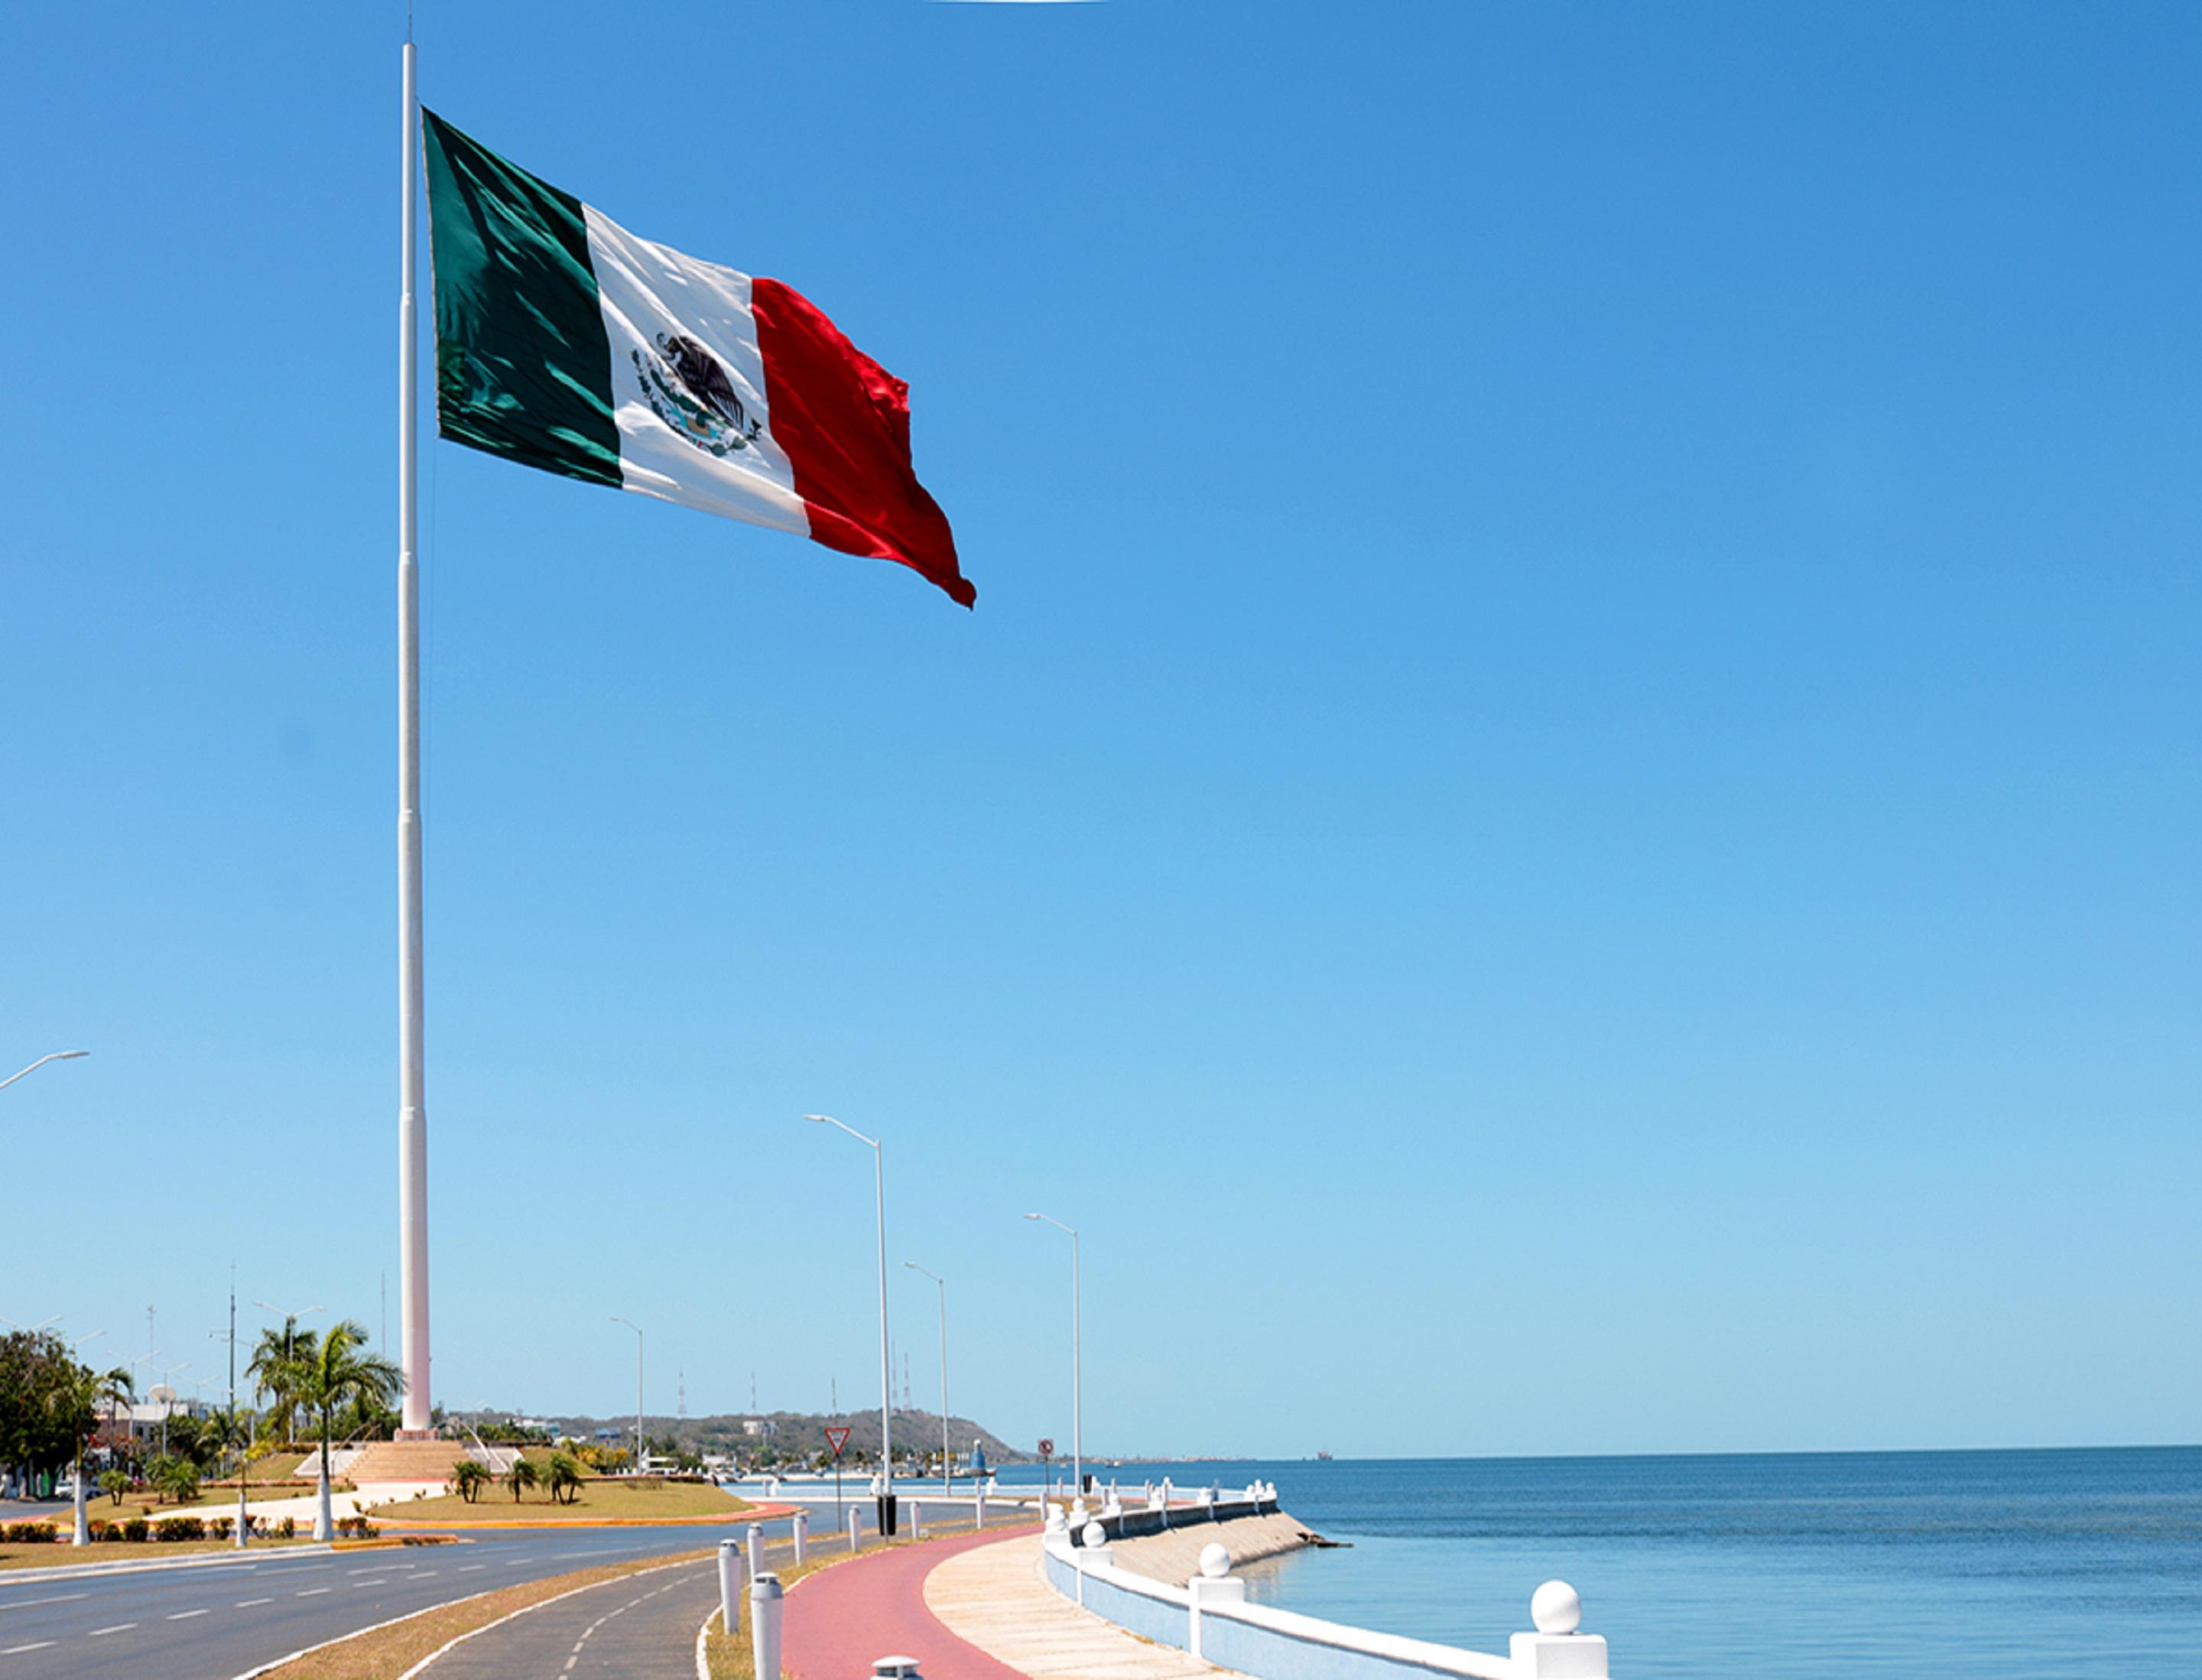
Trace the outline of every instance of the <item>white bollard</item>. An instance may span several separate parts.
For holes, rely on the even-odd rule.
[[[859,1548],[859,1536],[860,1524],[858,1511],[852,1507],[847,1513],[847,1530],[850,1551],[853,1555]]]
[[[765,1575],[765,1538],[762,1524],[750,1524],[745,1531],[748,1571],[752,1581]]]
[[[747,1572],[739,1541],[726,1538],[718,1544],[718,1568],[723,1630],[731,1637],[738,1631],[741,1600],[745,1589]]]
[[[806,1563],[810,1514],[807,1510],[798,1509],[792,1519],[793,1564],[799,1568]]]
[[[1246,1583],[1229,1576],[1230,1559],[1227,1547],[1211,1541],[1200,1553],[1200,1572],[1187,1582],[1190,1597],[1188,1652],[1196,1660],[1203,1658],[1203,1614],[1206,1608],[1222,1604],[1244,1604],[1246,1600]]]
[[[974,1494],[974,1530],[984,1530],[986,1520],[986,1493],[982,1485]]]
[[[921,1680],[919,1660],[913,1657],[898,1654],[884,1656],[875,1659],[871,1671],[870,1680]]]
[[[1579,1594],[1564,1581],[1551,1580],[1537,1588],[1531,1602],[1531,1616],[1537,1632],[1513,1634],[1509,1649],[1514,1672],[1522,1680],[1605,1680],[1609,1671],[1607,1644],[1603,1636],[1580,1633],[1581,1611]]]
[[[921,1512],[919,1502],[914,1500],[901,1500],[902,1516],[906,1519],[907,1531],[914,1538],[921,1535]]]
[[[758,1577],[751,1585],[750,1593],[755,1680],[780,1680],[781,1663],[783,1593],[776,1576],[768,1573]]]

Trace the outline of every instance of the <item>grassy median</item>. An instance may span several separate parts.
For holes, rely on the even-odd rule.
[[[709,1517],[733,1518],[751,1508],[751,1504],[708,1483],[670,1480],[605,1478],[586,1480],[571,1503],[554,1503],[540,1490],[528,1489],[516,1500],[503,1484],[492,1483],[471,1503],[455,1494],[397,1500],[370,1510],[370,1520],[453,1527],[515,1522],[585,1524],[610,1520],[645,1521]]]

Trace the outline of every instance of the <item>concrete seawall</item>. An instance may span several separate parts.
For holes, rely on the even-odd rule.
[[[1233,1568],[1316,1544],[1318,1537],[1290,1514],[1280,1511],[1263,1515],[1241,1517],[1213,1523],[1198,1523],[1145,1536],[1116,1540],[1110,1549],[1116,1566],[1180,1587],[1200,1571],[1199,1555],[1207,1544],[1220,1543],[1228,1551]]]

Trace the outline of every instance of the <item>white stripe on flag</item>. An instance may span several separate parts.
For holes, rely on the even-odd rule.
[[[610,380],[624,488],[762,526],[808,535],[809,522],[786,456],[772,435],[749,277],[636,237],[585,204],[586,233],[610,350]],[[668,343],[676,337],[689,339],[709,353],[709,363],[688,353],[686,382],[679,376],[683,347]],[[715,388],[698,391],[698,368]],[[712,363],[726,385],[715,387]]]

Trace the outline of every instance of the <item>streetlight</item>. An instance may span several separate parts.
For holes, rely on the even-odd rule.
[[[882,1393],[881,1409],[881,1477],[878,1521],[882,1541],[895,1533],[895,1506],[892,1481],[890,1414],[892,1401],[892,1379],[888,1336],[886,1258],[884,1231],[883,1152],[880,1143],[827,1114],[805,1114],[806,1121],[833,1125],[872,1149],[874,1153],[880,1309],[880,1335]]]
[[[327,1310],[322,1305],[317,1304],[293,1311],[288,1311],[273,1303],[256,1298],[255,1305],[277,1316],[284,1321],[283,1337],[283,1358],[287,1362],[294,1357],[297,1321],[299,1317]],[[295,1410],[286,1412],[284,1420],[286,1437],[290,1437],[295,1431]],[[271,1407],[270,1418],[274,1415]]]
[[[59,1322],[64,1315],[56,1314],[35,1324],[24,1324],[0,1314],[0,1323],[4,1323],[26,1334],[33,1335]]]
[[[85,1456],[80,1446],[75,1456],[73,1500],[73,1544],[80,1547],[90,1544]],[[78,1357],[83,1345],[106,1334],[103,1328],[69,1342],[72,1358]],[[97,1413],[95,1412],[94,1436],[96,1441],[97,1428]],[[109,1421],[111,1429],[113,1420],[110,1400]]]
[[[161,1454],[165,1458],[168,1454],[168,1419],[177,1402],[173,1382],[163,1382],[168,1391],[168,1399],[161,1402],[163,1407],[161,1437]],[[155,1371],[165,1379],[171,1379],[179,1372],[188,1368],[190,1361],[185,1360],[167,1368],[153,1367]]]
[[[952,1494],[952,1483],[949,1418],[947,1341],[945,1329],[945,1280],[914,1262],[906,1261],[905,1265],[935,1282],[939,1291],[941,1371],[944,1492]]]
[[[639,1477],[643,1468],[643,1331],[630,1320],[618,1315],[611,1315],[612,1321],[621,1323],[634,1331],[638,1337],[637,1353],[637,1380],[636,1449],[633,1471]]]
[[[1079,1238],[1077,1230],[1045,1214],[1027,1212],[1024,1217],[1028,1220],[1045,1222],[1071,1236],[1073,1253],[1074,1486],[1077,1496],[1082,1498],[1085,1491],[1082,1471],[1081,1398],[1080,1310]]]
[[[40,1058],[7,1078],[0,1081],[0,1088],[4,1088],[48,1063],[58,1060],[79,1058],[89,1055],[89,1051],[75,1050],[50,1053]]]

